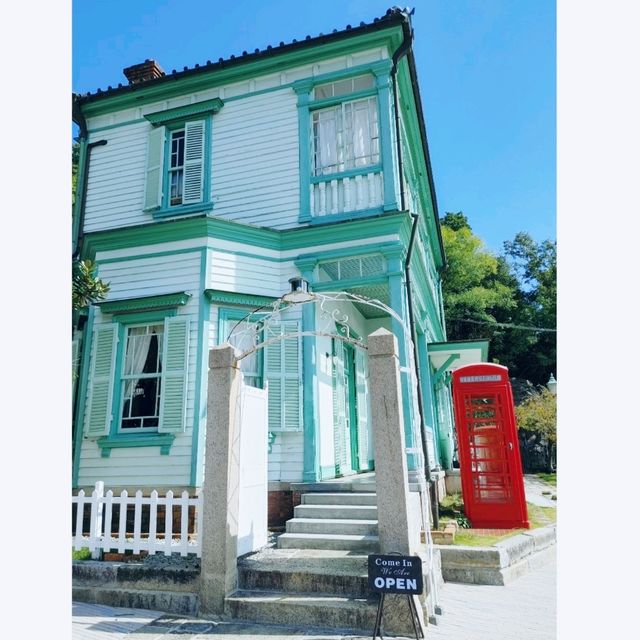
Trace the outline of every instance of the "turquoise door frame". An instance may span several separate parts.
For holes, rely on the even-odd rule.
[[[355,351],[353,346],[342,342],[344,351],[343,354],[347,408],[347,413],[349,424],[348,428],[350,443],[350,456],[349,465],[352,473],[357,473],[359,469],[358,458],[358,434],[356,385],[355,374]]]

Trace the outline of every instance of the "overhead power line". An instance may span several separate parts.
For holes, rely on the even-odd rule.
[[[449,320],[460,322],[464,322],[476,324],[493,326],[498,327],[510,328],[522,330],[526,330],[538,332],[557,332],[557,329],[535,327],[496,322],[480,321],[468,319],[454,318],[449,318]]]

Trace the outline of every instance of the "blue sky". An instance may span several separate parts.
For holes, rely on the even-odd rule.
[[[500,251],[504,242],[523,229],[539,241],[556,238],[555,7],[554,0],[418,0],[414,5],[415,53],[440,213],[463,210],[474,229],[492,251]],[[276,44],[373,20],[392,6],[391,0],[323,0],[317,3],[286,0],[223,2],[211,0],[73,0],[72,89],[79,93],[126,82],[121,69],[151,57],[168,71]]]

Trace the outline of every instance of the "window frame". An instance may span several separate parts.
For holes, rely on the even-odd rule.
[[[213,116],[224,106],[224,102],[219,98],[198,102],[166,110],[144,114],[144,118],[151,123],[153,128],[164,126],[165,132],[162,158],[163,162],[161,180],[161,204],[153,208],[145,208],[145,212],[150,212],[154,219],[159,219],[202,212],[207,212],[213,210],[213,205],[211,189],[212,165],[212,124]],[[203,165],[203,193],[201,202],[195,203],[170,205],[170,190],[169,171],[171,152],[171,136],[174,131],[185,129],[188,122],[205,121],[204,138]],[[184,178],[183,180],[183,198],[184,196]]]
[[[129,330],[134,328],[147,327],[155,325],[162,325],[162,343],[158,345],[160,354],[164,348],[165,332],[164,316],[156,321],[150,320],[145,322],[124,324],[120,321],[119,334],[122,330],[122,359],[120,371],[116,370],[116,382],[119,386],[119,409],[115,412],[114,417],[116,420],[116,431],[117,435],[135,434],[159,433],[160,419],[160,403],[164,386],[164,382],[165,372],[163,368],[159,373],[149,374],[142,374],[137,380],[155,378],[159,378],[160,383],[159,387],[160,391],[156,391],[157,419],[159,424],[154,427],[122,427],[124,405],[126,398],[123,392],[123,387],[127,380],[133,379],[132,374],[126,374],[126,356],[127,344],[129,337]],[[114,396],[116,392],[114,384]]]
[[[297,96],[299,135],[300,213],[298,221],[302,224],[322,224],[330,220],[351,219],[398,209],[398,196],[396,192],[395,177],[396,169],[393,156],[392,129],[396,126],[391,117],[392,102],[390,73],[393,61],[389,58],[381,60],[295,81],[292,87]],[[342,172],[317,176],[314,172],[314,160],[312,115],[313,111],[368,97],[376,97],[378,113],[379,164],[370,165]],[[310,185],[320,182],[366,174],[373,171],[383,173],[383,204],[375,209],[366,209],[334,214],[327,214],[317,217],[312,214],[309,193]],[[372,73],[374,80],[372,88],[321,99],[315,99],[314,91],[317,86],[352,78]]]

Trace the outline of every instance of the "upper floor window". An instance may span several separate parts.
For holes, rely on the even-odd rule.
[[[169,170],[170,206],[181,205],[183,201],[184,158],[185,144],[185,130],[180,130],[171,133],[170,144],[170,165]]]
[[[211,209],[210,177],[211,173],[211,152],[210,147],[212,124],[212,115],[222,107],[222,101],[218,98],[145,115],[146,119],[154,126],[149,133],[144,201],[144,209],[154,212],[154,217],[162,217]]]
[[[380,164],[380,149],[377,102],[376,97],[369,97],[364,99],[344,102],[338,105],[312,112],[313,158],[314,175],[319,176]]]

